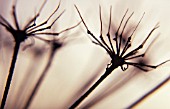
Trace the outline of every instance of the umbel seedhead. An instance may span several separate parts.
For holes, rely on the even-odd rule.
[[[141,49],[142,49],[146,42],[155,30],[159,27],[158,23],[155,25],[153,29],[151,29],[151,30],[143,42],[136,48],[131,51],[127,52],[127,51],[131,46],[132,44],[131,40],[134,33],[141,22],[142,18],[143,18],[145,13],[144,13],[136,26],[128,38],[124,45],[122,50],[121,51],[122,43],[124,42],[122,37],[125,30],[130,19],[134,13],[135,12],[132,12],[125,22],[124,27],[122,24],[123,20],[124,22],[125,17],[128,12],[128,8],[124,15],[121,21],[117,30],[113,36],[110,35],[111,17],[112,7],[110,7],[110,15],[108,31],[107,35],[106,35],[109,42],[109,44],[106,42],[102,33],[102,25],[101,10],[101,6],[99,6],[99,13],[101,29],[100,30],[100,37],[99,35],[100,40],[89,30],[81,14],[76,5],[75,6],[75,7],[86,29],[88,34],[93,38],[92,42],[104,48],[109,55],[111,59],[111,63],[109,64],[107,69],[113,67],[111,68],[115,68],[111,70],[113,70],[120,66],[123,71],[125,71],[128,67],[130,65],[139,68],[139,69],[144,71],[148,71],[147,67],[148,68],[154,69],[169,61],[170,61],[170,60],[168,60],[157,65],[150,65],[142,63],[133,62],[130,60],[135,59],[136,59],[144,57],[145,53],[144,54],[140,54],[137,52]],[[115,48],[112,42],[113,41],[115,41]],[[121,26],[123,28],[121,32],[120,30]],[[123,66],[125,65],[126,67]]]

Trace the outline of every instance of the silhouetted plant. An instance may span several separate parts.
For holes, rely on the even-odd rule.
[[[129,82],[127,81],[129,81],[142,72],[143,70],[138,69],[134,67],[132,68],[126,72],[125,73],[127,74],[123,74],[123,78],[122,76],[118,77],[116,77],[112,83],[111,81],[111,86],[108,87],[110,88],[106,88],[105,92],[101,94],[94,98],[92,99],[94,100],[90,101],[85,105],[80,108],[90,108],[90,107],[95,105],[112,94],[121,88],[123,87],[121,86],[127,85],[125,84]],[[139,63],[148,64],[150,60],[150,58],[145,56],[146,57],[136,59],[135,61]],[[148,46],[146,50],[144,51],[145,53],[146,56],[148,52],[152,47],[154,43],[158,37],[155,37],[152,41]],[[127,109],[131,109],[134,105],[135,106],[142,101],[142,99],[146,98],[144,97],[142,97],[146,95],[144,94],[143,94],[141,98],[139,100],[137,99],[131,106],[131,108],[127,108]],[[115,84],[112,84],[113,83]]]
[[[101,6],[99,7],[100,19],[101,30],[100,31],[100,40],[89,30],[81,14],[76,5],[75,6],[75,7],[86,29],[88,34],[92,37],[95,41],[92,40],[92,42],[104,48],[109,55],[111,59],[111,63],[109,64],[108,65],[105,72],[90,88],[77,100],[70,106],[70,109],[76,108],[96,87],[115,69],[120,66],[123,71],[124,71],[129,68],[127,67],[130,65],[138,68],[141,70],[145,71],[149,71],[148,67],[149,68],[154,69],[169,61],[170,61],[170,60],[168,60],[157,65],[150,65],[143,63],[133,62],[130,60],[135,59],[136,59],[144,57],[145,53],[141,54],[138,54],[138,51],[143,48],[143,47],[148,39],[155,30],[159,27],[158,24],[151,30],[144,41],[136,48],[129,52],[126,51],[131,47],[131,40],[133,35],[140,23],[144,15],[143,13],[143,15],[136,26],[133,31],[128,38],[122,50],[121,49],[122,40],[122,36],[128,23],[128,22],[134,13],[134,12],[128,17],[124,25],[122,30],[119,35],[120,28],[128,11],[128,9],[125,13],[115,34],[114,36],[111,36],[110,33],[111,17],[112,7],[110,7],[110,13],[109,26],[108,30],[107,37],[108,40],[110,45],[107,44],[102,34],[102,25],[101,10]],[[116,47],[114,48],[112,41],[115,41],[116,44],[115,45]]]
[[[35,86],[31,92],[30,97],[29,95],[28,101],[27,101],[25,106],[24,109],[30,108],[29,107],[35,96],[37,92],[45,77],[53,61],[53,59],[55,55],[56,51],[64,45],[64,42],[63,42],[65,38],[63,37],[55,39],[55,37],[53,37],[53,40],[46,40],[39,37],[36,37],[50,45],[50,53],[48,61],[43,71],[35,85]],[[61,31],[60,33],[65,32],[74,28],[78,26],[81,22],[79,22],[79,23],[71,27]]]
[[[19,25],[18,20],[16,14],[16,3],[14,3],[12,11],[12,16],[14,21],[15,27],[11,27],[13,26],[1,15],[0,16],[0,25],[6,29],[13,37],[15,42],[15,45],[12,60],[11,65],[9,71],[9,75],[8,75],[6,84],[2,100],[1,105],[1,109],[5,109],[4,108],[8,94],[10,87],[11,82],[13,75],[14,70],[15,68],[15,64],[17,59],[18,51],[19,53],[20,44],[26,40],[28,38],[32,38],[33,36],[40,35],[56,35],[56,36],[63,32],[64,31],[62,31],[58,33],[46,32],[42,32],[49,29],[54,25],[54,24],[60,17],[64,12],[64,11],[55,19],[54,20],[51,24],[45,27],[44,27],[55,13],[56,13],[60,6],[60,2],[59,4],[51,15],[43,22],[37,25],[36,23],[36,19],[39,17],[41,12],[43,8],[46,3],[47,0],[45,0],[40,9],[38,13],[32,18],[31,18],[23,28],[22,30],[20,26]]]

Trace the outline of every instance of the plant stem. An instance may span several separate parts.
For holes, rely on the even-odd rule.
[[[10,87],[10,86],[12,79],[15,67],[15,62],[16,64],[17,57],[19,50],[20,46],[20,42],[18,43],[16,42],[14,49],[12,60],[9,72],[6,84],[5,89],[3,95],[2,102],[1,100],[1,105],[0,109],[4,109],[6,101]]]
[[[69,109],[73,109],[77,107],[91,92],[92,94],[92,92],[105,78],[110,74],[111,74],[112,71],[116,68],[118,68],[113,65],[110,66],[110,67],[106,69],[105,73],[92,85],[82,96],[69,107]]]
[[[130,109],[136,106],[140,103],[150,95],[160,88],[166,83],[169,81],[170,81],[170,75],[166,78],[160,83],[148,92],[137,100],[125,109]]]
[[[50,55],[49,60],[43,72],[37,82],[34,88],[33,87],[33,92],[32,90],[30,97],[29,95],[28,101],[27,101],[25,106],[24,109],[28,109],[33,100],[35,96],[43,81],[45,76],[46,76],[47,73],[51,65],[52,61],[54,57],[55,51],[51,51]]]

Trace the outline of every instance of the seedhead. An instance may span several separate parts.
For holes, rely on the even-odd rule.
[[[143,18],[145,13],[143,13],[143,14],[137,25],[135,27],[131,34],[129,35],[127,40],[126,40],[124,45],[122,49],[121,48],[124,41],[124,40],[122,37],[127,27],[127,25],[131,17],[133,16],[134,12],[132,12],[125,22],[125,23],[123,26],[122,24],[124,20],[127,15],[128,11],[128,8],[122,18],[120,23],[118,27],[116,32],[115,32],[114,36],[111,36],[110,32],[111,26],[111,19],[112,7],[110,7],[110,15],[109,22],[108,33],[106,34],[109,44],[105,41],[104,37],[102,34],[102,25],[101,10],[101,6],[99,6],[99,15],[101,28],[100,31],[100,37],[99,35],[100,40],[89,30],[81,14],[76,5],[75,6],[75,7],[86,29],[88,34],[95,40],[93,41],[92,39],[92,42],[104,48],[109,55],[111,59],[111,63],[109,64],[108,65],[107,69],[113,67],[111,68],[116,68],[120,66],[123,71],[124,71],[129,68],[127,67],[130,65],[138,68],[144,71],[148,71],[147,67],[148,68],[154,69],[169,61],[170,61],[170,60],[165,61],[157,65],[149,65],[144,63],[138,62],[133,62],[130,60],[135,59],[143,58],[145,55],[145,53],[141,54],[139,54],[139,50],[142,49],[145,44],[154,31],[159,27],[159,23],[156,24],[151,30],[147,36],[141,44],[136,48],[128,52],[127,51],[132,45],[132,37],[134,34],[137,28],[141,22]],[[115,41],[115,45],[113,45],[112,41]],[[122,30],[119,29],[122,27]]]

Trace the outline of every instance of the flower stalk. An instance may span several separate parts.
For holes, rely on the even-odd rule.
[[[91,86],[82,96],[69,107],[69,109],[73,109],[77,107],[82,101],[90,95],[90,93],[91,93],[95,90],[98,85],[99,87],[99,84],[103,82],[112,72],[113,70],[117,68],[117,65],[116,67],[113,63],[111,66],[107,68],[104,74]]]
[[[0,109],[4,109],[6,102],[7,96],[8,98],[8,94],[10,87],[11,83],[14,72],[16,62],[19,50],[20,46],[20,42],[18,43],[16,43],[14,49],[12,60],[9,72],[6,83],[5,90],[4,91],[2,100]]]

